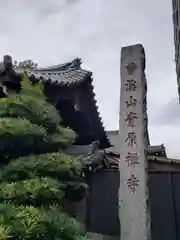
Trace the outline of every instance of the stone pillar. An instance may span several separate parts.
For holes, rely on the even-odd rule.
[[[119,205],[119,213],[121,233],[121,240],[150,240],[150,216],[149,209],[147,180],[148,176],[148,168],[147,151],[148,139],[147,124],[146,101],[146,92],[147,88],[145,75],[144,71],[145,67],[145,53],[142,45],[139,44],[122,48],[121,55],[121,82],[120,105],[120,162],[119,166],[120,174]]]

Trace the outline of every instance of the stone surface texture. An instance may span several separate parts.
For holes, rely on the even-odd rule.
[[[119,202],[119,215],[121,226],[121,240],[150,240],[151,236],[150,231],[150,216],[148,196],[148,189],[147,185],[148,177],[147,171],[148,167],[147,153],[148,143],[147,116],[146,107],[146,99],[147,85],[145,75],[145,53],[142,44],[138,44],[122,48],[121,55],[121,82],[120,105],[120,153],[121,159],[119,163],[120,177]]]

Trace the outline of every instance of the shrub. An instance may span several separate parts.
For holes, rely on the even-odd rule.
[[[67,199],[77,201],[81,199],[85,196],[87,187],[82,176],[83,171],[81,164],[72,157],[63,153],[63,149],[73,143],[75,138],[75,134],[71,129],[60,127],[60,117],[54,106],[48,103],[43,93],[43,84],[40,82],[33,86],[28,80],[26,74],[22,75],[22,88],[19,94],[10,93],[7,98],[0,102],[0,157],[1,161],[0,180],[0,239],[40,239],[69,240],[83,240],[87,239],[87,235],[75,220],[63,212],[61,206],[62,200]]]

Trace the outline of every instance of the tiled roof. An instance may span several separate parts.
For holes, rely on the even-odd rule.
[[[148,159],[153,162],[161,163],[172,164],[180,164],[180,159],[176,159],[164,157],[149,156],[148,155]]]
[[[66,149],[66,153],[72,155],[76,157],[76,161],[80,161],[83,165],[86,170],[90,171],[95,171],[101,169],[119,169],[120,159],[119,155],[112,153],[107,152],[99,149],[97,144],[96,143],[96,142],[91,145],[83,146],[72,146],[68,149]],[[149,164],[155,163],[160,165],[165,164],[170,164],[168,165],[176,164],[180,165],[180,160],[178,159],[172,159],[165,157],[153,156],[148,154],[148,160]],[[152,146],[154,149],[159,146]],[[148,168],[151,169],[151,167]]]
[[[27,73],[30,78],[41,79],[45,82],[49,82],[56,85],[63,86],[70,86],[78,84],[85,80],[90,76],[92,75],[92,73],[81,68],[81,60],[79,59],[74,59],[74,60],[68,63],[62,64],[44,68],[30,69],[27,70]],[[18,67],[14,69],[15,73],[18,74],[23,73],[24,69]]]
[[[114,154],[105,153],[103,161],[104,161],[104,164],[106,168],[115,169],[119,169],[117,168],[121,167],[121,165],[120,158],[116,156],[112,155]],[[180,160],[178,159],[173,159],[165,157],[154,156],[148,155],[148,160],[149,164],[153,163],[162,164],[170,164],[168,165],[176,164],[180,165]]]
[[[104,160],[104,165],[106,168],[110,168],[110,169],[114,168],[118,169],[120,165],[121,168],[121,165],[120,158],[111,154],[107,153],[105,153],[104,155],[103,162]],[[148,162],[151,163],[163,164],[167,164],[171,165],[176,164],[180,165],[180,159],[174,159],[165,157],[153,156],[148,155]]]

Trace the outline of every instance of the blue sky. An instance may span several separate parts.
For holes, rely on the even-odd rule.
[[[4,54],[10,54],[13,58],[18,60],[31,59],[37,61],[40,66],[62,63],[71,60],[76,57],[82,58],[84,68],[93,72],[95,90],[99,108],[106,130],[118,129],[119,111],[120,73],[120,51],[123,46],[139,43],[142,43],[146,52],[146,60],[147,64],[146,71],[148,86],[148,109],[150,138],[151,144],[159,144],[164,143],[167,149],[168,156],[173,157],[180,158],[180,149],[179,145],[180,139],[180,107],[178,99],[174,59],[173,27],[172,20],[172,8],[171,1],[165,0],[153,0],[149,1],[139,0],[98,0],[94,1],[90,0],[12,0],[0,1],[0,54],[2,59]]]

